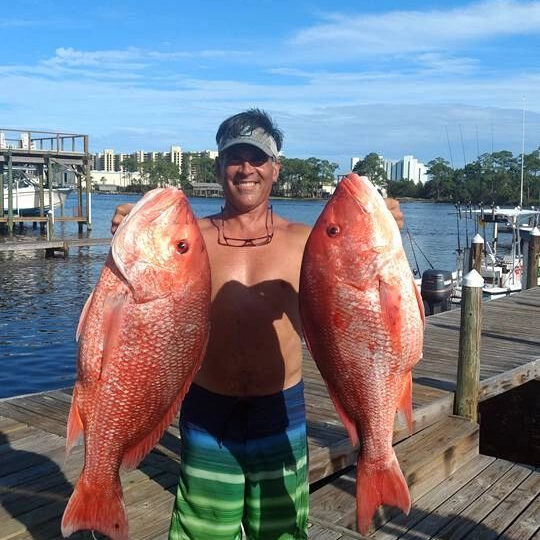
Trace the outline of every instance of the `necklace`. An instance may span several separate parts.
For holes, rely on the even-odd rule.
[[[221,226],[219,229],[218,240],[218,244],[230,247],[256,247],[268,244],[272,241],[274,233],[273,214],[272,204],[267,209],[265,221],[266,234],[262,236],[250,238],[238,238],[227,236],[225,233],[225,229],[224,208],[221,206]]]

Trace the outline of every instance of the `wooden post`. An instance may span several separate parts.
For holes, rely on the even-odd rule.
[[[484,240],[480,234],[476,234],[472,239],[470,255],[470,268],[480,272],[481,262],[481,258],[484,244]]]
[[[92,230],[91,201],[91,174],[90,170],[89,147],[89,138],[86,134],[84,137],[84,150],[83,167],[85,179],[86,195],[86,216],[87,230],[90,231]],[[80,232],[82,232],[82,224],[78,224],[80,225]],[[81,208],[82,206],[82,198],[81,200]]]
[[[540,251],[540,230],[535,226],[530,233],[528,243],[528,257],[526,277],[526,288],[529,289],[537,286],[538,282],[538,274]]]
[[[13,166],[13,162],[12,153],[10,149],[8,152],[8,175],[7,180],[8,186],[8,229],[10,235],[13,230]]]
[[[454,408],[454,414],[465,417],[472,422],[477,422],[478,395],[480,367],[480,344],[482,321],[482,291],[484,280],[477,271],[473,269],[462,280],[461,318],[458,363],[457,381]]]
[[[50,209],[47,213],[47,241],[52,241],[54,236],[54,213]]]

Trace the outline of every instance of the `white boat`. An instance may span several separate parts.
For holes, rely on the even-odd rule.
[[[512,208],[504,208],[494,207],[490,209],[471,210],[471,213],[476,215],[485,244],[484,255],[481,262],[480,274],[484,279],[484,284],[483,292],[491,296],[508,294],[522,290],[522,278],[524,270],[524,265],[522,249],[522,239],[540,221],[540,211],[533,209],[529,210],[518,207]],[[509,229],[512,236],[509,252],[502,254],[498,248],[499,228],[502,224]],[[493,224],[490,238],[486,238],[486,224]]]
[[[25,175],[14,178],[12,191],[13,211],[14,215],[25,216],[30,216],[39,215],[40,211],[40,191],[38,181]],[[65,204],[66,199],[71,192],[73,188],[54,188],[52,191],[52,199],[53,207],[57,207]],[[49,190],[48,188],[44,188],[44,211],[46,212],[51,208]],[[5,215],[8,211],[8,190],[6,185],[4,185],[3,206]]]

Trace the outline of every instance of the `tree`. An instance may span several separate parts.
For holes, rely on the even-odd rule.
[[[127,184],[131,186],[133,182],[133,173],[140,170],[140,165],[135,155],[129,155],[122,160],[121,165],[127,173],[128,177],[128,182]],[[140,180],[136,183],[140,186]]]
[[[377,153],[369,153],[365,158],[357,162],[352,171],[360,175],[367,176],[373,184],[383,187],[386,187],[388,180],[386,172],[382,166],[381,159]]]
[[[435,200],[445,200],[452,198],[453,190],[453,180],[454,172],[447,161],[440,157],[438,157],[428,163],[428,171],[427,171],[431,178],[424,186],[424,195],[430,198],[435,198]]]
[[[158,156],[155,160],[142,163],[142,175],[145,177],[150,188],[172,186],[178,185],[180,180],[180,173],[177,165],[168,160],[162,156]]]

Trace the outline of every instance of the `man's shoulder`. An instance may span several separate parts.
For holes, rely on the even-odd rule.
[[[311,227],[303,223],[290,221],[280,217],[279,218],[276,224],[279,229],[283,233],[287,236],[289,240],[297,240],[300,242],[305,243],[311,231]]]

